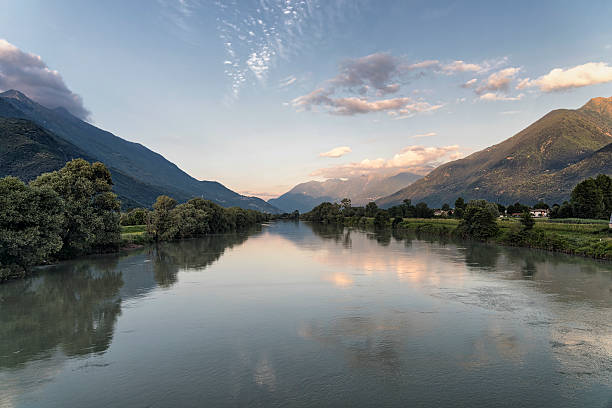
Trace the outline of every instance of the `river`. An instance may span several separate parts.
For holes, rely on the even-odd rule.
[[[225,234],[143,248],[118,255],[92,256],[43,268],[32,278],[0,285],[0,407],[112,407],[335,406],[358,407],[612,407],[612,264],[558,254],[464,242],[443,241],[294,222],[275,222],[246,233]]]

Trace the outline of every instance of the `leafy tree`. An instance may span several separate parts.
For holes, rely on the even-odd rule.
[[[506,207],[503,205],[499,203],[497,203],[498,210],[500,214],[505,214],[506,212]]]
[[[340,204],[325,202],[313,208],[314,209],[304,215],[304,219],[315,222],[318,222],[326,224],[337,223],[342,223],[342,215],[340,211]]]
[[[517,202],[513,204],[512,204],[507,207],[507,212],[509,215],[514,214],[521,214],[524,212],[529,210],[529,207],[520,203],[521,202]]]
[[[521,217],[520,221],[523,227],[523,230],[526,231],[533,229],[534,225],[535,225],[535,221],[530,211],[524,211],[521,216]]]
[[[153,205],[152,226],[154,230],[153,232],[156,240],[160,240],[162,241],[175,239],[178,234],[178,230],[173,223],[173,218],[171,212],[176,206],[177,204],[176,200],[166,195],[163,195],[158,197],[156,201]]]
[[[465,210],[466,206],[464,199],[462,197],[458,197],[455,202],[454,204],[454,208],[453,215],[457,218],[462,218]]]
[[[544,210],[550,209],[549,205],[544,202],[544,201],[541,200],[533,206],[533,209],[546,209]]]
[[[33,187],[41,188],[47,187],[58,193],[64,204],[63,208],[64,212],[62,231],[63,245],[59,257],[70,257],[109,247],[116,247],[120,239],[119,213],[120,204],[112,190],[112,181],[110,172],[103,164],[98,162],[91,164],[82,159],[76,159],[67,163],[63,169],[49,173],[43,174],[31,183]]]
[[[608,176],[603,174],[599,174],[595,179],[595,181],[601,191],[603,196],[604,210],[603,218],[607,218],[612,212],[612,179]]]
[[[148,210],[144,208],[135,208],[126,213],[121,213],[120,224],[124,226],[139,225],[145,225],[147,221],[147,218],[149,214]]]
[[[343,198],[341,201],[341,205],[344,211],[351,208],[351,200],[348,198]]]
[[[604,214],[605,207],[603,194],[597,182],[594,179],[590,178],[579,183],[572,191],[570,200],[573,210],[574,216],[580,218],[601,218]]]
[[[6,279],[23,276],[31,266],[38,264],[59,251],[62,246],[61,228],[63,223],[63,204],[57,193],[48,187],[35,187],[26,185],[15,177],[7,177],[0,180],[0,282]]]
[[[485,240],[498,234],[499,228],[497,224],[497,220],[499,213],[496,204],[490,203],[484,200],[471,200],[466,207],[464,213],[462,220],[457,228],[457,232],[462,236],[479,240]]]
[[[365,216],[368,217],[373,217],[376,215],[378,208],[377,204],[374,202],[370,202],[366,205],[365,210]]]
[[[415,214],[416,218],[432,218],[434,214],[434,210],[429,208],[426,203],[422,202],[419,202],[415,207]]]
[[[377,228],[383,228],[389,225],[390,219],[389,213],[385,210],[378,210],[374,218],[374,226]]]
[[[448,203],[444,203],[441,208],[442,211],[449,211],[450,209],[450,205]]]

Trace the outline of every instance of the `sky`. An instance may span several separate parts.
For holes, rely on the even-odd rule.
[[[280,195],[299,182],[366,175],[380,177],[408,171],[424,174],[434,166],[503,141],[551,110],[580,107],[592,97],[612,95],[612,1],[521,1],[505,2],[318,0],[164,0],[134,1],[0,0],[0,91],[16,88],[47,107],[63,106],[77,116],[130,141],[138,142],[161,154],[197,179],[218,181],[235,191],[268,199]]]

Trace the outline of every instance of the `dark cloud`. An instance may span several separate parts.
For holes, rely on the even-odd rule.
[[[49,108],[62,107],[81,119],[88,120],[91,113],[85,108],[81,97],[73,92],[67,87],[58,71],[49,69],[40,56],[24,52],[4,39],[0,39],[0,90],[4,91],[14,89],[22,92],[35,101]]]

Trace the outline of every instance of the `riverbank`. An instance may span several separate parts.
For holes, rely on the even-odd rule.
[[[590,223],[576,222],[562,222],[547,220],[537,220],[532,230],[524,231],[518,219],[505,218],[498,220],[499,233],[488,241],[500,245],[531,248],[582,256],[598,259],[612,260],[612,233],[609,229],[607,223],[594,221]],[[392,219],[390,224],[387,228],[399,230],[403,230],[443,237],[455,237],[460,220],[436,218],[431,219],[407,218],[399,222]],[[361,217],[357,220],[348,217],[344,219],[344,225],[362,228],[374,228],[374,218]]]

